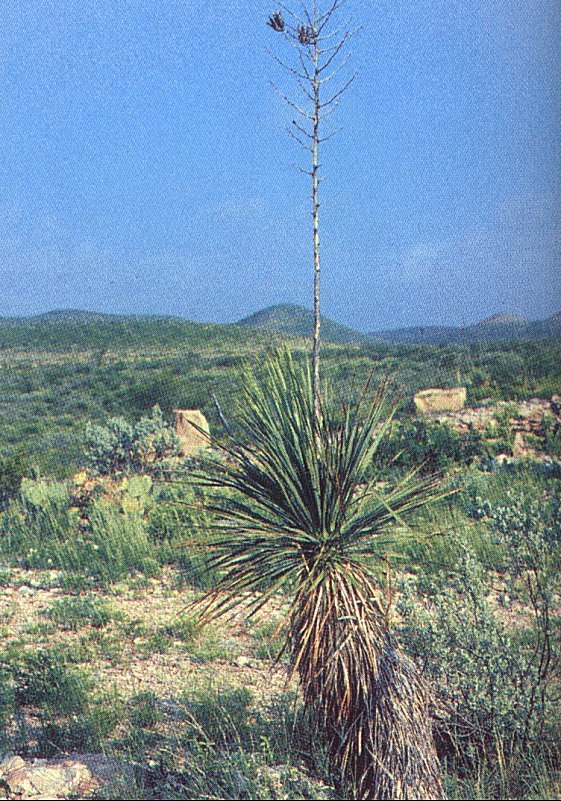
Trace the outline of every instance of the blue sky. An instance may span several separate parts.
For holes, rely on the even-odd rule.
[[[292,91],[265,48],[284,56],[283,40],[264,25],[274,5],[258,0],[91,0],[3,0],[0,11],[0,315],[29,314],[56,308],[82,308],[110,312],[175,314],[203,321],[232,321],[272,303],[291,302],[311,306],[311,238],[308,181],[291,166],[303,155],[283,131],[290,113],[268,84],[269,79]],[[348,0],[345,14],[363,27],[352,44],[352,67],[359,73],[336,114],[341,133],[325,145],[322,161],[326,180],[322,186],[323,312],[363,331],[417,324],[463,324],[503,310],[539,319],[561,309],[561,253],[560,35],[556,0],[403,0]]]

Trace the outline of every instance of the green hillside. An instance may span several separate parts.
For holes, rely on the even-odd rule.
[[[269,307],[239,321],[236,325],[248,328],[262,329],[295,337],[311,337],[313,333],[314,320],[313,311],[300,306],[291,304],[282,304]],[[326,317],[321,316],[321,334],[323,339],[328,342],[339,343],[360,342],[366,338],[356,331]]]
[[[417,326],[362,333],[326,317],[322,317],[322,338],[326,341],[336,343],[360,343],[386,341],[401,343],[438,345],[444,344],[506,341],[520,339],[537,339],[561,336],[561,315],[557,314],[544,320],[531,321],[516,315],[501,313],[492,316],[472,325],[463,327],[453,326]],[[292,304],[270,306],[239,321],[239,326],[272,331],[290,336],[311,337],[313,330],[313,314],[311,310]]]
[[[556,314],[544,320],[530,321],[518,316],[506,314],[497,314],[470,326],[463,327],[445,326],[420,326],[387,330],[370,334],[369,337],[385,339],[389,341],[419,343],[438,345],[440,344],[508,341],[520,339],[540,339],[561,336],[561,314]]]
[[[63,320],[24,321],[0,327],[0,453],[22,449],[41,472],[67,475],[79,466],[84,428],[87,420],[102,421],[117,413],[132,421],[158,403],[169,418],[174,407],[203,409],[215,431],[221,428],[212,398],[213,392],[226,410],[236,401],[236,372],[248,361],[259,364],[268,348],[286,341],[302,356],[310,350],[310,341],[245,326],[203,324],[173,319],[111,318],[94,321]],[[432,386],[456,386],[458,379],[467,386],[470,404],[485,399],[518,399],[537,395],[548,397],[561,390],[561,342],[556,340],[461,344],[434,346],[378,341],[340,344],[323,341],[322,368],[338,395],[347,394],[363,384],[373,369],[375,380],[391,375],[402,391],[404,410],[412,392]]]

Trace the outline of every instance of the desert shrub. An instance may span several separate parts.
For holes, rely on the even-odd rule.
[[[463,546],[457,569],[446,576],[439,590],[429,593],[408,581],[399,605],[402,616],[400,635],[405,646],[430,678],[440,699],[440,733],[454,754],[476,759],[500,752],[512,755],[554,741],[560,732],[555,728],[555,695],[561,679],[561,622],[556,604],[561,588],[561,518],[557,501],[543,496],[538,500],[518,495],[508,504],[500,506],[482,502],[470,506],[468,511],[475,519],[488,521],[497,550],[499,585],[497,590],[497,573],[488,575],[470,548]]]
[[[20,489],[22,480],[29,470],[29,466],[26,458],[21,450],[8,454],[0,454],[0,509],[10,499],[16,497]]]
[[[440,695],[441,735],[450,741],[454,752],[458,753],[468,749],[474,744],[485,752],[492,747],[494,735],[500,731],[516,732],[520,736],[527,725],[530,700],[525,679],[529,666],[523,649],[500,622],[487,599],[482,570],[467,548],[457,572],[448,585],[421,605],[416,592],[406,587],[398,608],[404,620],[400,627],[400,636],[409,653],[420,663]]]
[[[479,456],[486,452],[486,446],[480,434],[476,430],[461,434],[444,424],[439,425],[420,420],[410,421],[398,422],[394,430],[381,445],[377,457],[377,464],[385,465],[392,461],[393,466],[402,470],[411,469],[420,465],[422,470],[427,473],[443,470],[454,464],[469,465]]]
[[[104,426],[87,423],[85,434],[85,458],[87,467],[93,474],[108,474],[125,471],[130,466],[133,450],[133,427],[124,418],[116,417],[109,420]]]
[[[131,424],[121,417],[111,418],[105,425],[87,424],[85,434],[85,459],[87,468],[93,475],[105,475],[122,472],[127,473],[143,472],[149,470],[166,458],[180,455],[179,440],[172,427],[165,421],[160,406],[154,406],[150,415],[141,417],[135,424]]]

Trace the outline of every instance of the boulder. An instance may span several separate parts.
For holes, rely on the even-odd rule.
[[[413,400],[417,414],[428,415],[437,414],[441,412],[450,412],[462,410],[465,404],[467,394],[465,386],[451,389],[431,388],[419,392],[414,395]]]
[[[52,759],[34,759],[26,760],[19,756],[10,757],[0,764],[0,798],[56,801],[57,799],[78,798],[86,798],[98,793],[102,787],[123,781],[127,772],[117,761],[98,754],[74,754],[67,757]]]
[[[181,449],[184,456],[191,456],[195,455],[206,448],[210,445],[210,431],[208,421],[204,415],[200,410],[192,409],[174,409],[175,421],[175,432],[181,440]]]

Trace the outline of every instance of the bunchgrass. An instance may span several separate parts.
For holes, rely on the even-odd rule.
[[[96,628],[101,628],[117,617],[116,613],[110,609],[107,603],[95,598],[86,596],[68,597],[57,600],[43,611],[44,615],[61,629],[75,631],[84,626],[90,626]]]

